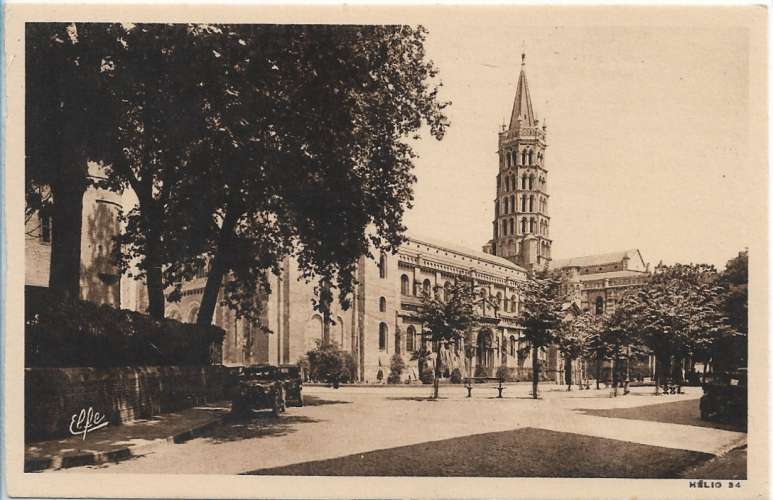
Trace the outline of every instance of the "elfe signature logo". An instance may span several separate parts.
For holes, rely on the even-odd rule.
[[[106,427],[109,423],[106,419],[106,415],[94,411],[92,407],[89,407],[88,410],[82,409],[77,413],[72,415],[71,421],[69,426],[69,430],[72,435],[82,435],[84,441],[87,433]]]

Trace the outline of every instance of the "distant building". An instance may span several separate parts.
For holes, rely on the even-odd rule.
[[[565,292],[569,294],[581,310],[588,310],[598,314],[612,314],[622,298],[623,293],[631,288],[643,285],[650,278],[649,264],[645,263],[638,248],[616,252],[557,260],[553,260],[550,265],[551,269],[558,271],[564,280]]]

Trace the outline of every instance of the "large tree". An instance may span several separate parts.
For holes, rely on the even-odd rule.
[[[565,360],[565,381],[567,385],[567,390],[570,391],[573,383],[573,363],[588,354],[591,346],[590,342],[598,336],[601,328],[601,322],[599,317],[585,310],[576,316],[570,316],[565,318],[562,323],[558,332],[557,341],[557,345]],[[582,380],[577,382],[582,385]]]
[[[723,287],[723,302],[724,310],[730,324],[737,332],[748,333],[748,250],[740,251],[738,256],[728,261],[724,270],[720,274],[719,281],[719,285]]]
[[[539,352],[558,342],[559,332],[564,316],[564,299],[561,293],[561,280],[545,272],[540,272],[524,282],[524,302],[521,314],[519,319],[524,328],[524,336],[531,351],[532,361],[532,397],[537,400],[540,368]]]
[[[635,328],[641,342],[653,352],[656,358],[656,393],[665,378],[672,378],[679,385],[682,381],[682,364],[687,357],[705,355],[718,341],[734,334],[723,313],[720,299],[721,289],[717,283],[717,273],[713,266],[703,264],[675,265],[671,266],[659,265],[648,282],[633,293],[627,295],[619,306],[631,328]]]
[[[471,330],[478,320],[475,309],[476,294],[471,283],[464,280],[458,280],[451,285],[444,287],[437,287],[432,291],[424,291],[419,305],[414,317],[423,327],[422,337],[426,341],[430,341],[437,346],[459,341],[465,338],[465,334]],[[440,352],[435,352],[435,356],[433,397],[437,400],[439,393],[439,381],[442,366]],[[427,343],[422,341],[422,348],[419,355],[426,358],[429,354],[423,346]]]
[[[26,212],[29,217],[41,210],[52,215],[51,253],[49,286],[69,296],[78,297],[80,288],[81,240],[83,195],[90,182],[88,162],[106,160],[111,127],[106,88],[106,76],[111,70],[106,58],[119,43],[115,34],[116,26],[85,23],[27,23],[25,29],[25,155]]]
[[[402,215],[412,202],[414,153],[405,140],[415,135],[424,123],[438,140],[448,125],[437,97],[436,69],[424,54],[425,29],[403,26],[262,26],[258,25],[164,26],[135,25],[128,30],[126,51],[116,65],[127,70],[128,84],[115,96],[132,110],[116,152],[124,152],[124,165],[116,164],[112,172],[143,195],[135,212],[130,215],[124,242],[124,263],[138,256],[148,281],[152,315],[163,314],[163,290],[190,278],[200,265],[208,264],[207,280],[197,321],[209,325],[220,295],[239,314],[257,318],[255,291],[268,288],[267,271],[277,272],[284,257],[294,256],[304,277],[320,281],[318,306],[325,311],[335,289],[344,305],[352,289],[354,268],[360,256],[397,248],[403,237]],[[173,112],[182,100],[189,100],[184,118]],[[150,58],[154,71],[141,71],[140,60]],[[145,97],[155,84],[161,87],[149,103]],[[198,61],[188,69],[185,60]]]

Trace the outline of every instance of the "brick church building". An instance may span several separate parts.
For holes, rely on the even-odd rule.
[[[423,291],[445,286],[459,277],[472,281],[479,297],[491,299],[497,307],[478,306],[484,324],[467,337],[467,343],[427,346],[451,370],[457,367],[463,375],[495,375],[503,365],[511,378],[523,380],[531,377],[531,358],[517,354],[525,344],[517,319],[523,303],[518,287],[535,270],[551,268],[566,278],[578,307],[601,313],[610,312],[624,289],[644,283],[650,273],[638,250],[556,261],[551,257],[546,128],[535,116],[526,76],[523,56],[509,125],[500,131],[491,240],[479,251],[412,234],[394,255],[382,255],[378,262],[361,257],[357,272],[357,285],[348,311],[333,305],[331,324],[325,325],[320,314],[313,310],[314,283],[304,283],[293,259],[284,261],[280,276],[271,276],[271,293],[265,300],[263,324],[271,334],[240,320],[225,306],[217,306],[214,322],[226,331],[222,362],[227,365],[295,363],[322,338],[333,340],[356,359],[358,380],[371,382],[387,380],[392,355],[401,355],[407,367],[402,378],[416,380],[419,375],[418,363],[411,354],[420,349],[422,326],[413,318]],[[84,200],[82,298],[144,312],[148,305],[144,284],[119,275],[108,259],[113,237],[119,231],[118,218],[121,209],[132,206],[129,197],[90,189]],[[51,220],[41,217],[28,221],[26,253],[26,284],[47,287]],[[195,322],[205,283],[205,273],[183,285],[182,301],[166,305],[167,317]],[[556,349],[548,349],[541,360],[546,377],[560,381],[562,365]]]

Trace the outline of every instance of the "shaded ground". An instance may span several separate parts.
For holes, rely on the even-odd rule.
[[[107,461],[123,460],[142,453],[146,448],[170,442],[182,442],[192,437],[190,433],[197,429],[202,429],[213,424],[217,424],[223,416],[227,415],[230,409],[227,402],[219,402],[143,419],[120,425],[110,425],[83,436],[79,435],[53,440],[25,443],[25,472],[65,467],[96,464]]]
[[[688,400],[629,408],[609,409],[578,409],[577,411],[587,415],[627,419],[651,421],[720,429],[738,432],[746,432],[742,425],[701,420],[700,415],[700,399]],[[670,396],[661,396],[665,398]]]
[[[247,474],[274,475],[342,476],[465,476],[490,477],[593,477],[616,478],[678,478],[681,470],[702,463],[711,458],[710,454],[658,447],[534,428],[524,428],[511,431],[489,433],[399,447],[330,459],[257,470]]]
[[[713,458],[701,464],[688,468],[679,476],[686,479],[734,479],[743,480],[747,479],[747,446],[733,450],[722,456]]]

